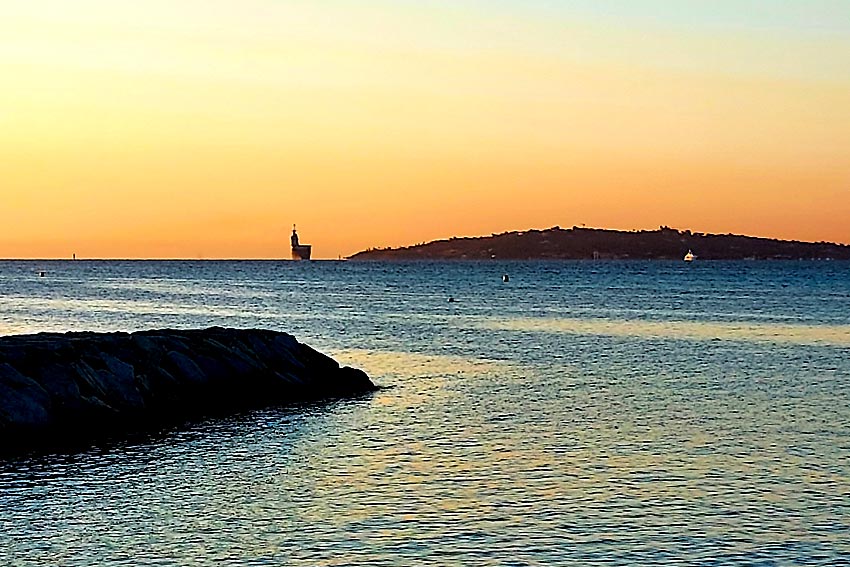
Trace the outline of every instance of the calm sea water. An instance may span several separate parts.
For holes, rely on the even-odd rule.
[[[74,330],[123,330],[220,325],[284,330],[346,363],[364,368],[385,389],[360,399],[258,411],[66,453],[0,458],[0,565],[850,565],[850,262],[576,262],[399,264],[335,262],[78,262],[0,262],[0,334]]]

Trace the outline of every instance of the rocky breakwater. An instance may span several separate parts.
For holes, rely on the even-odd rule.
[[[161,330],[130,333],[50,333],[0,337],[0,448],[17,448],[111,434],[200,416],[302,400],[348,396],[376,389],[363,371],[341,366],[331,358],[303,344],[289,334],[265,330],[244,330],[212,328],[203,330]]]

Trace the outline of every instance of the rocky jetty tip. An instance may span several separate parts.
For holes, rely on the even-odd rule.
[[[34,446],[61,444],[203,416],[305,400],[350,396],[377,389],[363,371],[341,366],[331,358],[299,342],[289,334],[266,330],[214,328],[199,330],[155,330],[130,333],[48,333],[0,337],[0,450],[17,450]]]

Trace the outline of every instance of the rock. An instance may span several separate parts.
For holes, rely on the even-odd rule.
[[[0,337],[0,450],[95,436],[105,431],[117,432],[177,421],[200,415],[285,403],[297,400],[347,396],[376,389],[364,372],[344,366],[282,332],[212,328],[201,330],[162,330],[131,333],[54,333]]]
[[[140,408],[144,406],[144,401],[139,391],[133,366],[116,358],[108,353],[104,353],[100,356],[106,367],[98,371],[102,383],[106,385],[109,398],[114,401],[116,406],[132,408]]]
[[[75,379],[75,374],[66,366],[51,362],[37,369],[33,377],[34,381],[40,384],[47,393],[54,404],[64,404],[81,396],[79,388]]]
[[[177,351],[169,351],[165,357],[171,363],[174,370],[173,375],[177,380],[188,384],[201,386],[208,382],[208,377],[191,358]]]
[[[36,430],[44,428],[51,424],[50,400],[46,391],[36,382],[21,374],[14,368],[3,362],[0,366],[0,422],[4,427],[13,429],[19,425]]]
[[[102,377],[84,360],[80,360],[76,362],[72,361],[69,364],[70,368],[76,373],[78,386],[82,395],[100,400],[104,400],[108,397],[105,386],[101,381]]]

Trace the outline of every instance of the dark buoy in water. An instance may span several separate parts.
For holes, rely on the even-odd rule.
[[[448,300],[449,303],[454,303],[456,301],[453,297],[449,297]]]
[[[502,281],[506,283],[510,281],[508,274],[504,274],[502,277]]]
[[[39,277],[46,277],[46,271],[39,271],[38,273]]]

